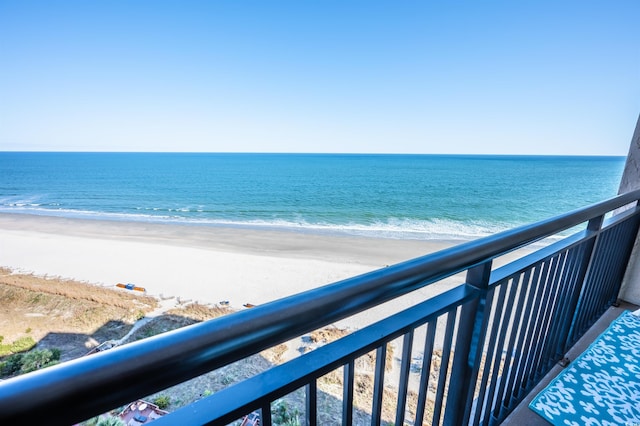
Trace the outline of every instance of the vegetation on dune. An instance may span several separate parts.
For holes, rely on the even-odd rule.
[[[40,350],[34,349],[34,350],[27,352],[14,353],[0,362],[0,373],[4,379],[5,378],[34,371],[57,364],[60,359],[61,350],[53,349],[46,349]]]

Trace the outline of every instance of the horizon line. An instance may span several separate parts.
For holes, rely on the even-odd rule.
[[[285,151],[119,151],[115,150],[111,151],[93,150],[0,150],[0,153],[57,153],[108,154],[213,154],[252,155],[260,154],[261,155],[343,155],[398,156],[414,155],[417,156],[476,156],[529,157],[613,157],[626,158],[627,154],[537,154],[493,153],[426,153],[404,152],[307,152]]]

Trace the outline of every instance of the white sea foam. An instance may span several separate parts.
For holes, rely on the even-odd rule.
[[[28,214],[85,219],[171,223],[218,226],[241,227],[302,232],[310,232],[399,239],[417,239],[421,240],[436,239],[446,239],[465,240],[485,236],[506,229],[506,225],[478,223],[465,223],[439,219],[429,220],[420,220],[400,218],[392,218],[387,221],[377,221],[368,224],[358,223],[335,223],[321,222],[313,223],[300,218],[296,220],[278,219],[224,219],[201,217],[186,217],[178,213],[200,212],[185,208],[164,210],[167,214],[151,214],[155,209],[146,209],[149,214],[141,213],[141,209],[137,208],[135,213],[101,212],[65,209],[61,208],[53,209],[34,204],[20,203],[4,203],[0,208],[0,212]]]
[[[405,218],[390,218],[385,221],[378,220],[370,223],[343,223],[311,222],[300,216],[295,219],[240,219],[214,218],[203,216],[201,208],[185,208],[169,209],[136,207],[136,213],[102,212],[44,207],[37,203],[22,203],[13,202],[0,204],[0,212],[74,218],[83,219],[184,224],[190,225],[231,227],[289,231],[294,232],[357,236],[378,238],[428,240],[453,240],[460,241],[471,240],[491,235],[518,226],[518,223],[491,223],[480,221],[465,222],[439,218],[422,220]],[[185,213],[195,213],[191,216],[185,215]],[[151,212],[165,212],[159,214]]]

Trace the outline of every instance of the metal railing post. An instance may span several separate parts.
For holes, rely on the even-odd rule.
[[[313,426],[317,425],[317,383],[314,379],[306,387],[306,403],[305,422],[307,426]]]
[[[591,265],[596,248],[599,234],[595,237],[585,244],[585,249],[582,258],[578,259],[579,265],[577,272],[578,275],[575,280],[575,289],[568,302],[568,306],[565,307],[559,337],[556,348],[556,357],[563,358],[567,349],[568,342],[576,316],[577,309],[583,297],[583,286],[587,272]],[[599,233],[605,217],[602,215],[594,218],[589,221],[587,227],[587,231],[597,233]]]
[[[467,421],[470,415],[475,388],[473,384],[477,378],[479,364],[482,353],[482,349],[486,331],[486,323],[488,319],[490,306],[487,305],[487,291],[491,272],[492,260],[470,268],[467,272],[466,284],[478,288],[480,296],[461,306],[461,311],[454,351],[454,355],[444,419],[444,425],[460,425]]]

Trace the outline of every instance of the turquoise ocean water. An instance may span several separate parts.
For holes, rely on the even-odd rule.
[[[263,154],[117,153],[37,153],[1,152],[0,157],[0,212],[93,219],[196,224],[206,226],[229,226],[408,239],[470,239],[550,217],[616,195],[624,164],[624,157],[475,156],[419,155]]]

